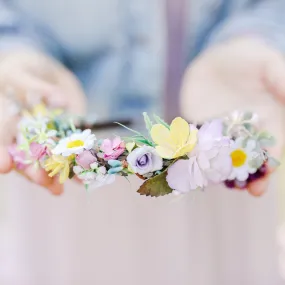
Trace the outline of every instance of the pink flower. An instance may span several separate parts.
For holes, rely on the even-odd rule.
[[[89,169],[91,168],[90,165],[95,162],[97,161],[94,150],[85,150],[80,154],[76,156],[76,163],[80,166],[85,169]]]
[[[14,145],[10,146],[8,150],[15,164],[17,169],[22,170],[27,166],[26,155],[25,151],[21,150],[20,151],[15,143]]]
[[[35,142],[32,142],[30,145],[30,149],[31,155],[35,160],[39,160],[41,159],[48,154],[47,146],[45,146]]]
[[[112,140],[108,139],[103,140],[100,149],[103,153],[103,159],[107,161],[110,160],[116,160],[125,150],[125,144],[121,139],[120,137],[117,137]]]

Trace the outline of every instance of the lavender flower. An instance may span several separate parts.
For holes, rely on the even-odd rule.
[[[135,149],[128,155],[127,160],[131,168],[134,172],[139,174],[142,175],[159,170],[161,170],[163,166],[163,161],[156,151],[155,148],[148,146],[143,146]]]

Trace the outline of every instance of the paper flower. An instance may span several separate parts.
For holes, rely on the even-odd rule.
[[[198,133],[198,142],[195,148],[190,154],[189,160],[180,160],[174,163],[168,170],[167,181],[170,187],[179,193],[185,193],[198,188],[203,188],[210,184],[214,184],[219,183],[227,179],[232,170],[230,154],[230,139],[226,137],[223,137],[222,132],[223,126],[221,121],[216,120],[209,123],[207,123],[202,126]]]
[[[92,164],[95,162],[97,162],[97,159],[93,150],[84,150],[83,152],[76,156],[76,163],[80,166],[85,169],[90,169]]]
[[[108,174],[115,174],[121,172],[123,169],[123,163],[121,161],[115,160],[109,160],[108,163],[111,167],[108,171]]]
[[[9,154],[10,154],[17,169],[22,170],[26,168],[29,163],[28,164],[27,156],[26,152],[22,150],[18,149],[17,145],[13,145],[8,148]]]
[[[161,157],[158,154],[155,148],[148,146],[143,146],[135,149],[128,155],[127,160],[131,168],[134,172],[139,174],[142,175],[152,172],[157,171],[162,169],[163,165],[163,161]]]
[[[212,184],[223,182],[230,187],[244,188],[251,182],[262,177],[266,172],[266,167],[278,166],[278,161],[271,157],[268,149],[274,142],[274,138],[266,131],[258,129],[254,122],[257,117],[248,112],[243,113],[237,112],[231,117],[220,120],[213,120],[203,125],[199,131],[194,125],[190,125],[180,117],[174,119],[170,125],[155,114],[152,119],[144,112],[144,119],[148,135],[123,125],[121,125],[133,134],[124,141],[119,137],[97,141],[95,137],[90,130],[81,131],[72,123],[72,119],[46,109],[44,105],[39,105],[33,110],[23,111],[23,117],[19,125],[19,132],[16,137],[16,145],[12,146],[9,151],[18,169],[24,169],[27,165],[35,163],[39,167],[45,169],[50,177],[59,175],[60,183],[64,183],[67,178],[77,177],[86,185],[86,189],[94,188],[114,182],[116,176],[128,177],[135,174],[145,180],[137,192],[143,195],[154,197],[164,196],[173,193],[185,193],[191,190],[200,189]],[[261,166],[265,166],[265,171],[261,171]]]
[[[177,158],[183,156],[191,151],[195,147],[197,140],[197,130],[195,126],[188,124],[183,118],[177,117],[179,118],[174,119],[171,124],[169,128],[162,124],[155,124],[151,129],[151,136],[156,145],[156,149],[158,153],[162,158],[169,159]]]
[[[54,177],[55,175],[59,174],[59,180],[62,185],[67,179],[68,179],[70,171],[70,165],[74,158],[74,156],[65,157],[63,156],[57,155],[53,155],[45,161],[45,165],[44,167],[47,172],[51,172],[49,174],[50,177]]]
[[[83,172],[78,174],[78,178],[86,185],[88,185],[92,183],[96,178],[96,173],[95,173],[91,171],[86,171],[88,172]]]
[[[244,138],[238,138],[235,142],[232,147],[231,154],[232,165],[233,169],[229,179],[230,180],[236,179],[240,181],[245,181],[248,179],[249,175],[255,173],[257,170],[257,168],[253,167],[251,162],[259,156],[258,152],[255,151],[256,147],[256,143],[253,139],[249,139],[246,144],[246,146],[244,146]]]
[[[107,185],[111,184],[116,181],[115,180],[116,175],[111,174],[101,175],[103,174],[98,174],[95,179],[90,186],[90,190],[94,189]]]
[[[81,179],[84,184],[88,186],[88,190],[90,190],[106,185],[113,183],[115,180],[115,175],[107,174],[106,171],[102,171],[102,169],[97,172],[97,173],[89,171],[85,172],[83,172],[77,176],[79,177],[77,178]]]
[[[36,160],[40,160],[44,158],[48,153],[48,151],[47,146],[34,142],[33,141],[30,145],[30,151],[32,158]]]
[[[125,142],[122,141],[120,137],[117,137],[112,140],[108,139],[104,139],[100,147],[100,149],[102,153],[102,158],[107,161],[110,160],[114,160],[118,158],[125,150]]]
[[[70,136],[59,141],[58,145],[52,150],[52,153],[56,155],[69,156],[72,154],[79,154],[83,152],[85,150],[91,150],[94,145],[96,139],[95,135],[91,134],[91,130],[87,129],[81,133],[75,133]]]

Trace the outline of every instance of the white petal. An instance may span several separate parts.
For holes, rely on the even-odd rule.
[[[152,166],[151,172],[161,170],[163,166],[163,161],[161,157],[156,153],[156,152],[152,154],[152,163],[151,168]]]
[[[173,165],[169,167],[168,172],[166,179],[170,188],[180,193],[186,193],[190,191],[189,175],[188,168],[188,160],[178,160],[178,161],[173,164]]]
[[[197,189],[198,187],[194,178],[194,165],[196,162],[196,157],[191,157],[189,160],[188,167],[189,177],[190,189],[193,190]]]
[[[200,168],[204,170],[210,168],[210,163],[205,153],[204,154],[203,152],[199,154],[197,158],[198,162]]]
[[[73,168],[73,172],[77,175],[81,173],[81,172],[85,170],[80,166],[74,166]]]
[[[204,187],[204,178],[202,172],[202,171],[199,167],[198,163],[197,162],[193,164],[194,175],[193,179],[194,178],[197,185],[202,188]]]
[[[98,162],[93,162],[95,163],[90,164],[90,168],[92,169],[96,169],[98,166]]]
[[[47,136],[50,137],[56,136],[57,132],[56,130],[51,130],[47,132]]]
[[[246,168],[245,167],[241,167],[241,168],[235,170],[236,172],[236,178],[240,181],[246,181],[249,175],[249,174]]]
[[[206,170],[205,174],[208,180],[212,183],[217,184],[221,182],[222,180],[222,175],[217,171],[213,169],[209,169],[207,170]]]
[[[253,151],[256,147],[256,143],[255,140],[251,140],[253,139],[249,140],[248,141],[246,146],[246,150],[249,152]]]

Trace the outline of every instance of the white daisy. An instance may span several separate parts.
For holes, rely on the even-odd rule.
[[[91,134],[91,130],[89,129],[87,130],[86,130],[81,133],[74,133],[70,136],[59,141],[58,145],[52,150],[52,153],[56,155],[69,156],[73,154],[79,154],[83,152],[85,150],[91,150],[94,145],[96,138],[94,134]]]
[[[231,174],[229,177],[230,180],[236,179],[240,181],[245,181],[248,179],[249,175],[254,173],[258,170],[252,166],[251,167],[250,162],[257,158],[259,154],[256,151],[256,141],[251,139],[246,144],[246,146],[243,145],[244,140],[243,138],[239,138],[233,143],[231,153],[230,155],[232,160],[232,165],[233,169]]]

